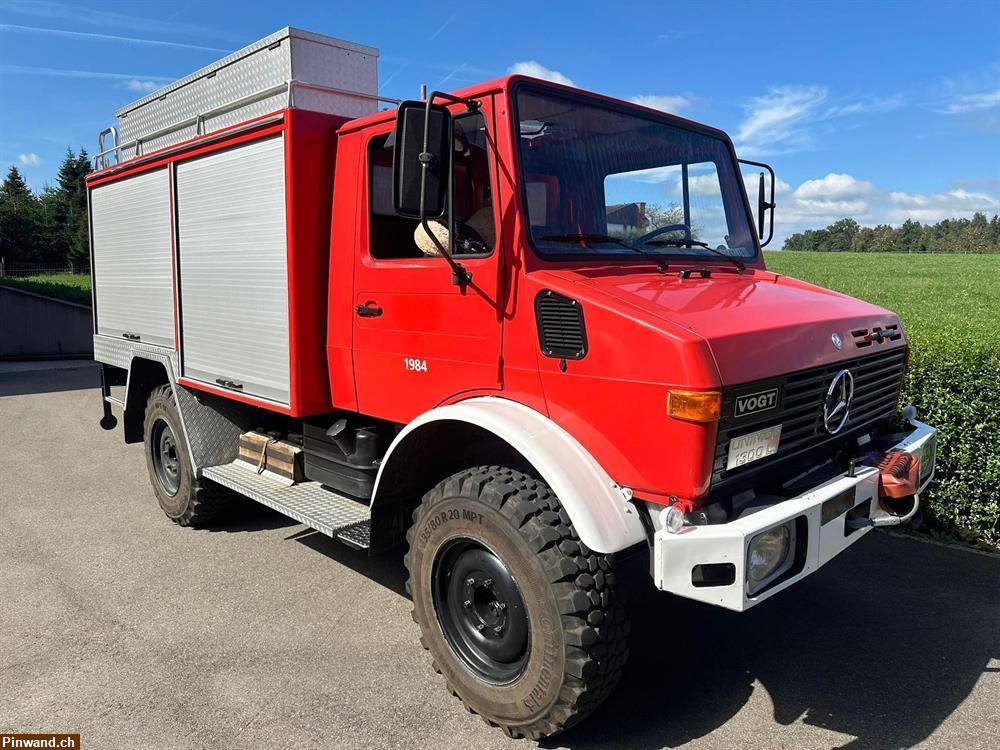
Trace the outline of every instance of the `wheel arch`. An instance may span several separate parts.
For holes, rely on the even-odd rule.
[[[499,464],[520,470],[544,480],[560,500],[583,543],[596,552],[611,554],[645,541],[645,533],[636,511],[626,499],[621,489],[590,454],[568,433],[546,416],[517,402],[495,397],[479,397],[430,410],[411,422],[398,434],[384,457],[377,476],[372,502],[373,520],[379,511],[402,501],[417,499],[441,480],[465,468],[481,464]]]
[[[124,439],[126,443],[143,442],[145,412],[146,404],[152,391],[158,386],[172,383],[165,364],[157,360],[136,356],[131,359],[128,371],[123,419]]]

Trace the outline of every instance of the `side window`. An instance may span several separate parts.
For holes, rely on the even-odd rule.
[[[424,257],[414,241],[414,232],[420,224],[417,220],[401,217],[396,214],[393,207],[392,190],[393,147],[391,133],[373,137],[368,145],[370,205],[370,252],[372,257],[378,259],[395,259]]]
[[[489,161],[489,148],[484,117],[481,113],[459,116],[455,121],[453,198],[455,218],[453,252],[456,257],[489,254],[495,247],[495,223]],[[375,259],[408,259],[439,255],[438,251],[417,220],[398,216],[393,209],[392,192],[393,134],[372,137],[368,145],[370,205],[370,254]],[[447,236],[447,219],[431,223],[439,241]]]
[[[455,119],[454,160],[454,190],[455,236],[454,252],[456,256],[463,255],[486,254],[492,252],[495,244],[494,212],[489,162],[489,148],[484,117],[480,112],[459,117]]]

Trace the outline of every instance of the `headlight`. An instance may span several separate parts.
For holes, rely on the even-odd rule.
[[[748,593],[752,595],[791,566],[793,555],[795,536],[795,522],[793,521],[758,534],[751,539],[747,554],[747,571]]]
[[[920,464],[920,473],[918,481],[918,485],[922,486],[927,479],[929,478],[933,471],[936,458],[936,435],[933,435],[919,448],[914,453],[919,460]]]

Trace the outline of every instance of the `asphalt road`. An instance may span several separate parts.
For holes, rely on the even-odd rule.
[[[247,501],[230,521],[212,530],[179,529],[162,516],[149,489],[141,446],[124,446],[120,433],[98,429],[99,403],[94,369],[35,370],[0,364],[0,731],[80,731],[85,748],[530,748],[535,743],[508,740],[465,711],[444,689],[418,642],[403,589],[401,553],[369,558]],[[1000,748],[1000,558],[872,533],[814,576],[743,616],[656,594],[640,576],[631,590],[634,626],[629,667],[615,695],[583,725],[542,747],[590,748],[905,748]]]

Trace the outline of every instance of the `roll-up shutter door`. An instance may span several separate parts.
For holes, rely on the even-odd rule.
[[[284,160],[283,137],[278,136],[180,163],[176,169],[183,373],[188,377],[214,385],[218,384],[284,404],[289,404],[289,347]]]
[[[173,282],[172,278],[169,188],[167,169],[162,168],[93,188],[90,197],[93,232],[94,274],[98,333],[118,337],[139,338],[141,342],[174,347]]]

